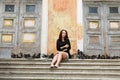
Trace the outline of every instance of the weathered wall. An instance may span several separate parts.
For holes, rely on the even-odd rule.
[[[71,43],[72,49],[71,48],[71,53],[75,53],[77,49],[77,40],[80,39],[81,39],[82,34],[80,25],[77,25],[76,21],[77,19],[76,20],[77,12],[76,14],[77,10],[76,12],[77,8],[77,3],[76,1],[78,0],[48,0],[48,15],[49,13],[48,18],[48,51],[49,55],[51,53],[56,53],[56,41],[59,35],[60,30],[62,29],[66,29],[68,32]]]

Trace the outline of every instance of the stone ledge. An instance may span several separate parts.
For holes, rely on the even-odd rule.
[[[116,1],[120,2],[120,0],[82,0],[85,1],[94,1],[98,2],[97,1],[101,2],[105,2],[108,1],[106,2],[112,1],[112,2]]]

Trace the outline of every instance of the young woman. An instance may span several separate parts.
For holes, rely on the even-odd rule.
[[[61,30],[59,36],[59,37],[56,44],[57,52],[57,53],[54,57],[51,63],[51,68],[55,68],[53,67],[58,68],[61,61],[64,60],[69,60],[67,59],[71,58],[70,51],[71,47],[70,42],[68,36],[68,34],[66,30]]]

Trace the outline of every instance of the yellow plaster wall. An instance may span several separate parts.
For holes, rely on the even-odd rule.
[[[77,18],[76,20],[77,16],[76,18],[77,14],[76,16],[77,12],[76,14],[77,10],[76,12],[77,8],[77,5],[76,0],[48,0],[48,54],[52,53],[56,53],[56,40],[58,39],[59,33],[61,29],[66,29],[68,32],[71,43],[71,54],[76,53],[77,47],[77,40],[81,39],[82,35],[82,29],[80,24],[79,26],[76,22]]]

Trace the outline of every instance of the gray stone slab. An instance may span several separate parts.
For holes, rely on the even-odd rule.
[[[0,58],[4,58],[8,59],[11,58],[11,50],[9,49],[1,49],[0,52]]]

